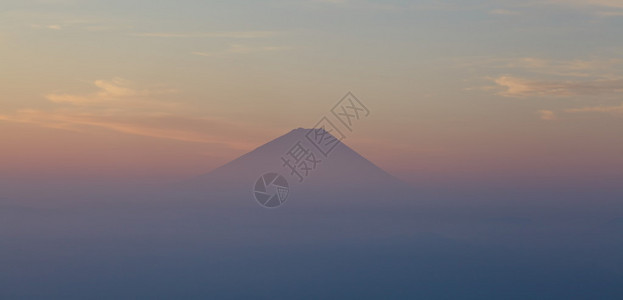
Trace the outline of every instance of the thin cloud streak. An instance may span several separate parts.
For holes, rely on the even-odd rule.
[[[550,121],[557,120],[557,116],[556,115],[553,111],[549,110],[540,110],[536,112],[540,117],[541,120]]]
[[[531,57],[524,57],[526,58],[515,59],[508,62],[505,67],[521,69],[539,74],[574,77],[594,77],[607,78],[618,77],[617,73],[620,73],[623,65],[623,59],[616,58],[604,59],[594,59],[584,60],[580,59],[568,60],[550,60]]]
[[[521,58],[482,58],[462,67],[472,67],[477,66],[494,69],[504,69],[506,74],[487,78],[494,82],[496,86],[489,86],[478,88],[487,91],[495,91],[499,95],[506,97],[532,97],[536,96],[565,97],[589,95],[610,95],[623,92],[623,59],[617,57],[563,60],[554,60],[529,57]],[[523,76],[511,75],[517,72]]]
[[[494,9],[489,11],[489,14],[496,15],[508,16],[513,15],[517,15],[521,14],[517,11],[514,11],[506,9]]]
[[[472,68],[477,67],[481,68],[502,69],[510,69],[511,72],[527,72],[544,75],[549,75],[567,77],[592,77],[606,79],[611,79],[620,78],[623,73],[623,59],[618,57],[592,57],[588,59],[576,59],[566,60],[546,59],[535,57],[504,57],[494,58],[481,56],[483,57],[465,57],[455,59],[457,67],[464,68]]]
[[[232,54],[247,54],[263,52],[268,52],[283,51],[290,50],[290,47],[278,46],[264,46],[256,47],[243,45],[239,44],[234,44],[236,45],[231,45],[229,49],[223,51],[207,52],[201,52],[199,51],[191,52],[191,54],[202,56],[207,56],[207,57],[223,55]]]
[[[45,96],[47,100],[60,106],[48,111],[44,110],[23,109],[11,114],[0,115],[0,120],[11,122],[31,124],[44,127],[88,133],[93,128],[100,128],[128,134],[164,139],[197,143],[219,144],[232,149],[247,150],[257,145],[260,141],[254,142],[257,132],[250,130],[244,126],[223,120],[189,115],[178,103],[152,99],[152,97],[172,92],[172,90],[150,89],[133,89],[130,82],[121,78],[115,78],[111,80],[97,80],[92,83],[99,90],[85,95],[65,94],[49,94]]]
[[[258,144],[250,142],[242,142],[238,139],[232,139],[210,134],[197,128],[213,129],[217,127],[222,129],[227,127],[232,128],[233,124],[226,122],[204,118],[196,118],[171,115],[155,116],[142,116],[122,117],[73,112],[69,111],[58,111],[50,112],[31,110],[22,110],[12,115],[0,115],[0,120],[21,123],[35,124],[44,127],[82,132],[88,132],[90,127],[97,127],[128,134],[164,139],[197,143],[220,144],[233,149],[246,150]],[[193,129],[183,124],[195,124]]]
[[[66,104],[76,106],[89,107],[106,107],[117,110],[127,110],[133,108],[144,110],[147,109],[156,109],[160,110],[167,109],[173,109],[180,106],[177,103],[169,101],[162,101],[154,99],[155,96],[177,93],[175,89],[134,89],[130,81],[120,78],[114,78],[111,80],[94,80],[93,85],[98,88],[98,91],[84,95],[79,95],[64,93],[49,93],[44,96],[48,101],[59,104]]]
[[[570,113],[588,113],[592,112],[597,113],[608,113],[623,114],[623,104],[622,104],[618,106],[598,106],[588,107],[578,108],[566,109],[565,112]]]
[[[592,6],[597,7],[615,8],[619,8],[623,9],[623,1],[617,0],[549,0],[548,3],[562,5],[566,5],[580,7]]]
[[[230,32],[197,32],[177,33],[157,32],[135,33],[128,34],[132,36],[143,37],[173,38],[221,38],[244,39],[251,39],[266,38],[275,36],[279,34],[279,32],[273,31],[234,31]]]
[[[502,90],[497,94],[506,97],[522,97],[543,96],[564,97],[588,95],[598,95],[623,93],[623,79],[611,80],[597,80],[575,81],[560,81],[532,80],[510,76],[501,76],[493,80]]]

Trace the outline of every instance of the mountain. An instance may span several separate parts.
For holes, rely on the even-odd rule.
[[[310,197],[315,198],[347,198],[351,200],[365,197],[383,197],[401,191],[409,190],[409,186],[372,163],[342,142],[338,141],[331,135],[327,133],[324,140],[329,142],[320,145],[320,150],[314,146],[314,129],[297,128],[210,172],[192,179],[184,185],[188,190],[247,199],[253,195],[251,190],[256,188],[256,184],[262,175],[270,173],[276,174],[287,181],[290,198]],[[268,176],[272,181],[276,176]],[[297,159],[299,167],[294,166]],[[288,165],[295,167],[293,171]],[[330,147],[323,147],[328,143]]]

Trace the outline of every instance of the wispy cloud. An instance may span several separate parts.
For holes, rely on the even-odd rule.
[[[623,8],[623,1],[617,0],[550,0],[546,2],[548,3],[561,5],[582,6],[591,6],[611,8]]]
[[[541,110],[537,111],[537,113],[540,117],[541,120],[550,121],[556,120],[557,118],[556,113],[550,110]]]
[[[348,0],[312,0],[315,2],[328,3],[335,4],[339,4],[348,2]]]
[[[454,9],[458,6],[445,2],[440,2],[440,1],[420,3],[415,1],[411,2],[408,1],[402,2],[378,1],[368,0],[310,0],[306,3],[314,3],[322,5],[330,5],[341,8],[352,10],[366,10],[390,12],[403,12],[409,10],[429,10],[450,9]]]
[[[590,95],[609,95],[623,92],[623,59],[617,57],[564,60],[554,60],[531,57],[521,58],[490,58],[476,59],[470,64],[463,67],[481,67],[486,69],[490,72],[500,72],[496,70],[503,70],[507,74],[487,77],[496,85],[478,88],[480,90],[493,91],[502,96],[511,97],[551,96],[562,97]]]
[[[577,108],[569,108],[560,110],[560,114],[607,114],[619,116],[623,116],[623,103],[615,106],[609,105],[588,106]],[[558,119],[557,113],[553,111],[549,110],[539,110],[537,113],[539,114],[541,119],[549,121]]]
[[[49,110],[22,109],[10,114],[0,114],[0,120],[12,122],[25,123],[51,128],[75,131],[88,132],[90,127],[110,130],[122,133],[157,138],[198,143],[219,144],[234,149],[248,149],[254,145],[253,131],[240,124],[235,124],[221,119],[196,116],[188,113],[178,103],[154,99],[159,96],[176,92],[172,89],[141,89],[133,88],[131,82],[121,78],[115,78],[111,80],[96,80],[92,83],[97,90],[87,94],[52,93],[45,95],[46,99],[58,105]]]
[[[16,22],[20,22],[31,19],[37,20],[37,23],[30,24],[30,28],[39,30],[43,29],[56,30],[79,29],[91,31],[95,29],[99,31],[118,29],[125,29],[130,28],[126,25],[122,26],[118,21],[108,20],[96,17],[79,17],[51,14],[38,14],[34,13],[30,14],[26,13],[13,13],[6,16],[11,19],[12,19]]]
[[[535,1],[522,3],[522,5],[530,5],[534,6],[551,5],[568,8],[575,9],[582,12],[603,17],[608,17],[623,16],[623,1],[617,0],[548,0],[546,1]]]
[[[230,123],[215,119],[163,114],[164,115],[132,115],[126,116],[111,114],[104,114],[80,112],[69,110],[59,110],[51,112],[38,110],[21,110],[12,115],[0,115],[0,120],[40,125],[44,127],[83,132],[88,132],[88,128],[102,128],[122,133],[156,138],[198,143],[219,144],[235,149],[248,149],[256,144],[244,139],[239,139],[228,138],[227,133],[241,134],[242,129]],[[236,127],[238,130],[231,129]]]
[[[135,33],[130,33],[131,36],[146,37],[173,38],[222,38],[243,39],[247,39],[266,38],[275,36],[279,34],[279,32],[273,31],[232,31],[230,32],[189,32],[183,33],[157,32]]]
[[[502,15],[506,16],[511,15],[517,15],[521,14],[517,11],[510,10],[506,9],[493,9],[489,11],[489,14],[496,15]]]
[[[498,69],[503,69],[507,72],[524,73],[532,73],[542,75],[551,75],[565,77],[576,77],[615,78],[623,77],[623,58],[617,57],[591,57],[587,59],[572,59],[568,60],[552,59],[547,59],[536,57],[512,57],[508,58],[474,57],[468,57],[466,58],[458,58],[456,62],[457,66],[465,68],[469,68],[478,67],[492,69],[489,71],[494,71]]]
[[[498,92],[499,95],[510,97],[550,96],[561,97],[585,95],[596,95],[620,93],[623,92],[623,79],[611,80],[596,80],[574,81],[560,81],[532,80],[508,76],[501,76],[493,80],[503,90]]]
[[[80,95],[65,93],[50,93],[45,95],[45,98],[54,103],[63,103],[78,106],[98,106],[121,107],[126,109],[130,107],[143,107],[160,108],[165,107],[172,108],[176,103],[154,100],[153,96],[177,92],[173,89],[139,89],[133,88],[131,82],[122,78],[114,78],[111,80],[94,80],[93,85],[98,88],[96,92]]]
[[[540,74],[577,77],[595,77],[606,78],[619,77],[623,66],[623,59],[617,58],[599,58],[585,59],[563,60],[550,60],[531,57],[526,57],[509,61],[505,67],[523,69],[532,72]]]
[[[31,28],[40,29],[46,29],[57,30],[61,30],[63,27],[61,25],[57,24],[45,25],[35,24],[31,24]]]
[[[618,17],[623,16],[623,8],[622,10],[616,11],[600,11],[596,13],[599,15],[605,17]]]
[[[192,52],[192,54],[202,56],[216,56],[230,54],[246,54],[262,52],[266,52],[283,51],[291,49],[290,47],[278,46],[251,46],[239,44],[235,44],[230,46],[230,48],[222,51],[206,52]]]
[[[565,112],[572,113],[586,113],[590,112],[599,113],[606,113],[623,114],[623,104],[622,104],[618,106],[594,106],[590,107],[576,108],[566,109]]]

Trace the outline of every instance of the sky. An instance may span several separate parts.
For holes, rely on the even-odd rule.
[[[293,129],[313,126],[350,90],[370,109],[370,116],[358,124],[343,142],[376,164],[409,183],[438,185],[560,185],[617,186],[623,178],[623,36],[623,0],[474,1],[382,1],[360,0],[180,1],[0,0],[0,179],[22,181],[65,179],[177,180],[205,173]]]
[[[273,298],[316,299],[321,298],[474,299],[623,299],[623,228],[623,0],[422,0],[246,0],[0,0],[0,266],[0,298],[137,298]],[[287,203],[276,209],[264,209],[253,197],[256,170],[273,163],[262,159],[290,140],[286,137],[211,175],[198,177],[296,128],[313,126],[324,117],[333,118],[330,110],[350,91],[369,109],[369,115],[357,121],[343,142],[376,165],[415,187],[406,189],[343,148],[330,157],[340,163],[319,165],[331,176],[306,178],[304,184],[289,176]],[[383,178],[377,185],[364,180]]]

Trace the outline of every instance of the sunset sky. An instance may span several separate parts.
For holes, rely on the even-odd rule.
[[[430,1],[308,0],[234,1],[2,0],[0,6],[0,179],[24,180],[79,179],[127,179],[176,180],[207,172],[295,128],[312,126],[350,90],[370,109],[370,116],[358,124],[343,142],[390,173],[412,184],[490,184],[621,185],[623,171],[623,0]]]

